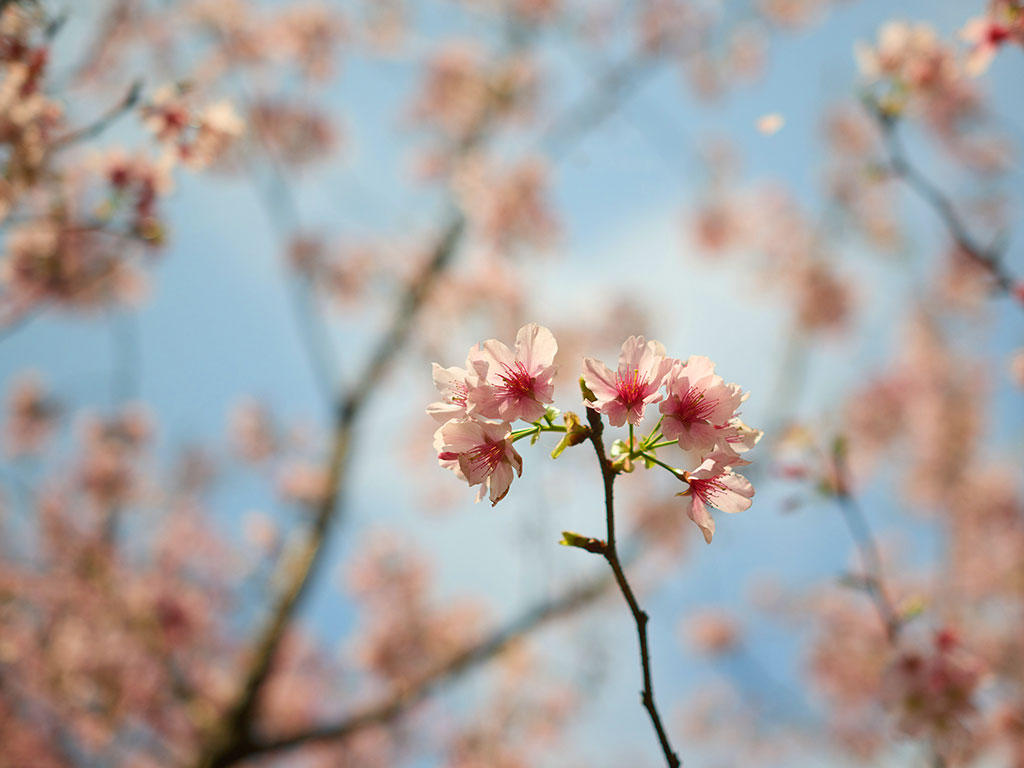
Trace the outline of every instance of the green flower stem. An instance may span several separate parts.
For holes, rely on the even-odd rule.
[[[683,471],[672,467],[666,463],[660,460],[653,454],[646,452],[642,452],[640,455],[642,458],[660,466],[672,473],[676,478],[681,478],[683,474]]]
[[[652,430],[641,442],[641,450],[636,452],[632,455],[632,459],[638,457],[642,451],[652,449],[659,446],[654,445],[662,436],[660,431],[660,427],[664,419],[664,415],[662,415]]]
[[[526,428],[513,432],[511,436],[513,444],[522,438],[545,432],[555,432],[566,433],[566,426],[552,425],[548,426],[543,424],[538,423]]]

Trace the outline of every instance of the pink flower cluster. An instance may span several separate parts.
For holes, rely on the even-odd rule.
[[[429,406],[427,412],[443,424],[435,433],[434,442],[441,466],[450,469],[471,486],[480,485],[479,501],[488,493],[493,506],[506,495],[515,474],[522,476],[522,458],[512,445],[512,422],[521,419],[531,422],[541,418],[553,399],[554,359],[558,344],[547,328],[531,323],[518,330],[514,350],[494,339],[475,346],[469,352],[465,368],[434,366],[434,381],[443,399]]]
[[[707,543],[711,543],[716,524],[706,508],[710,506],[732,514],[749,508],[754,489],[747,479],[733,471],[733,467],[750,464],[738,455],[747,451],[760,439],[762,433],[747,426],[737,417],[737,408],[747,397],[736,384],[728,384],[715,373],[712,361],[704,356],[691,356],[685,362],[668,357],[661,342],[647,341],[641,336],[631,336],[623,344],[617,368],[614,372],[598,360],[587,358],[583,361],[584,381],[596,398],[588,406],[607,416],[612,426],[639,425],[647,405],[659,404],[661,435],[671,441],[675,440],[684,451],[700,451],[702,461],[694,470],[680,474],[690,487],[679,495],[691,496],[689,516],[701,529]]]
[[[202,110],[196,109],[186,89],[174,84],[161,86],[153,95],[151,101],[142,108],[143,122],[153,133],[158,141],[169,150],[169,157],[182,162],[191,168],[205,168],[222,156],[245,132],[245,123],[228,101],[220,101],[206,105]]]
[[[749,463],[740,456],[754,446],[762,434],[740,421],[736,410],[747,397],[736,384],[727,383],[714,372],[714,365],[707,357],[693,356],[684,361],[668,357],[660,343],[631,335],[623,345],[617,368],[613,371],[597,359],[584,358],[582,379],[586,406],[606,417],[612,426],[630,425],[630,443],[625,449],[631,462],[617,466],[616,471],[631,471],[633,458],[643,460],[649,466],[662,465],[689,486],[679,495],[690,496],[689,515],[710,543],[716,525],[707,507],[733,513],[749,508],[754,491],[750,482],[732,469]],[[479,499],[489,492],[492,506],[505,497],[515,474],[521,476],[523,459],[513,446],[516,439],[550,430],[566,433],[563,445],[577,444],[588,434],[574,414],[566,413],[564,427],[554,425],[548,406],[553,400],[554,357],[558,346],[549,329],[531,323],[518,331],[514,350],[494,339],[472,347],[464,368],[434,366],[434,382],[443,399],[430,405],[426,411],[442,424],[433,437],[439,463],[473,486],[480,485]],[[655,457],[657,450],[676,443],[683,450],[699,453],[699,461],[692,471],[676,470]],[[644,439],[633,439],[633,428],[642,422],[647,405],[659,404],[660,420]],[[520,419],[533,426],[513,434],[512,423]]]

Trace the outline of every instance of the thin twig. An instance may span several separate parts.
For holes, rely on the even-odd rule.
[[[56,138],[50,146],[50,151],[56,152],[75,144],[98,136],[120,117],[133,108],[137,103],[141,93],[142,81],[135,81],[129,87],[124,97],[91,123]]]
[[[326,403],[330,403],[335,396],[340,366],[331,346],[329,329],[318,300],[315,272],[305,273],[299,271],[289,293],[293,314],[315,378]],[[304,233],[298,203],[283,161],[273,144],[259,131],[252,131],[267,159],[266,168],[270,175],[268,183],[262,184],[251,161],[244,163],[268,218],[277,235],[282,256],[287,255],[291,237]],[[239,77],[242,105],[247,115],[253,114],[255,104],[243,79]]]
[[[940,217],[959,249],[973,261],[989,272],[996,286],[1004,292],[1013,294],[1018,283],[1004,265],[1002,249],[996,245],[985,247],[976,241],[950,199],[931,181],[923,175],[910,163],[897,131],[896,123],[891,119],[880,118],[888,156],[888,169],[896,177],[901,179],[923,199]]]
[[[620,562],[616,542],[613,489],[616,472],[606,454],[603,442],[603,423],[600,416],[595,410],[587,408],[587,416],[590,427],[589,438],[593,445],[599,461],[604,487],[607,537],[601,552],[611,568],[619,588],[629,607],[635,622],[638,639],[643,681],[641,701],[651,720],[669,768],[679,768],[681,762],[670,743],[655,702],[647,634],[648,614],[641,609]]]
[[[844,449],[841,443],[837,443],[833,453],[835,477],[835,495],[843,519],[858,549],[864,572],[864,585],[882,621],[888,641],[894,644],[898,638],[902,623],[891,601],[886,588],[882,561],[876,542],[865,517],[856,499],[850,491],[849,476]]]

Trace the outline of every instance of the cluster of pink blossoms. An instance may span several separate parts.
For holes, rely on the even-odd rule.
[[[677,473],[690,487],[679,495],[691,497],[689,516],[701,529],[706,541],[710,543],[716,524],[708,510],[708,505],[730,514],[748,509],[755,491],[749,481],[733,471],[733,467],[750,464],[739,455],[755,445],[762,433],[749,427],[738,418],[737,409],[747,397],[736,384],[727,383],[715,373],[712,361],[702,356],[692,356],[684,362],[667,356],[660,342],[632,336],[623,343],[617,369],[612,371],[599,361],[589,358],[583,361],[583,380],[595,398],[588,406],[607,416],[612,426],[639,425],[647,405],[659,404],[661,418],[651,434],[638,445],[626,446],[631,453],[639,451],[640,457],[649,460],[650,451],[662,445],[660,438],[676,442],[683,450],[700,452],[701,460],[694,470]]]
[[[493,339],[472,347],[464,368],[433,366],[434,382],[442,396],[442,401],[430,405],[426,412],[445,424],[435,432],[434,442],[441,466],[452,470],[471,486],[481,485],[478,500],[488,494],[493,505],[505,497],[515,474],[522,476],[522,458],[513,447],[512,422],[522,419],[531,423],[542,418],[553,399],[554,359],[558,345],[549,329],[531,323],[518,330],[514,352],[501,342]]]
[[[612,451],[616,471],[632,471],[635,462],[664,467],[689,487],[678,495],[690,497],[689,515],[710,542],[716,527],[708,506],[731,513],[749,508],[754,491],[751,483],[732,468],[750,463],[740,456],[758,442],[762,433],[745,425],[736,411],[746,397],[737,384],[726,383],[714,370],[714,365],[707,357],[693,356],[684,361],[668,357],[662,344],[632,335],[623,345],[617,368],[613,371],[597,359],[585,358],[581,381],[585,406],[604,416],[613,427],[629,426],[629,442],[616,441]],[[442,423],[433,440],[440,464],[473,486],[480,485],[479,500],[489,493],[493,505],[506,496],[514,475],[522,475],[522,458],[512,445],[516,440],[549,431],[565,433],[556,455],[566,446],[585,441],[590,433],[573,412],[564,413],[564,427],[553,423],[559,412],[552,407],[557,343],[549,329],[531,323],[518,331],[514,350],[494,339],[472,347],[463,368],[434,366],[434,382],[443,399],[428,406],[427,412]],[[656,456],[658,450],[674,444],[700,457],[689,472],[673,468]],[[658,404],[661,418],[645,437],[634,437],[633,430],[644,419],[646,406]],[[529,421],[530,427],[513,432],[513,421]]]

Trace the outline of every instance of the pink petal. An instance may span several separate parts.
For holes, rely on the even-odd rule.
[[[587,386],[597,397],[599,402],[611,400],[618,396],[614,374],[600,361],[587,357],[583,361],[583,377]]]
[[[702,501],[694,495],[691,499],[691,503],[688,510],[688,516],[701,530],[707,544],[711,543],[713,535],[715,531],[715,521]]]
[[[516,339],[516,359],[521,360],[531,374],[537,376],[542,370],[552,366],[557,352],[557,343],[550,330],[535,323],[530,323],[519,330]]]

